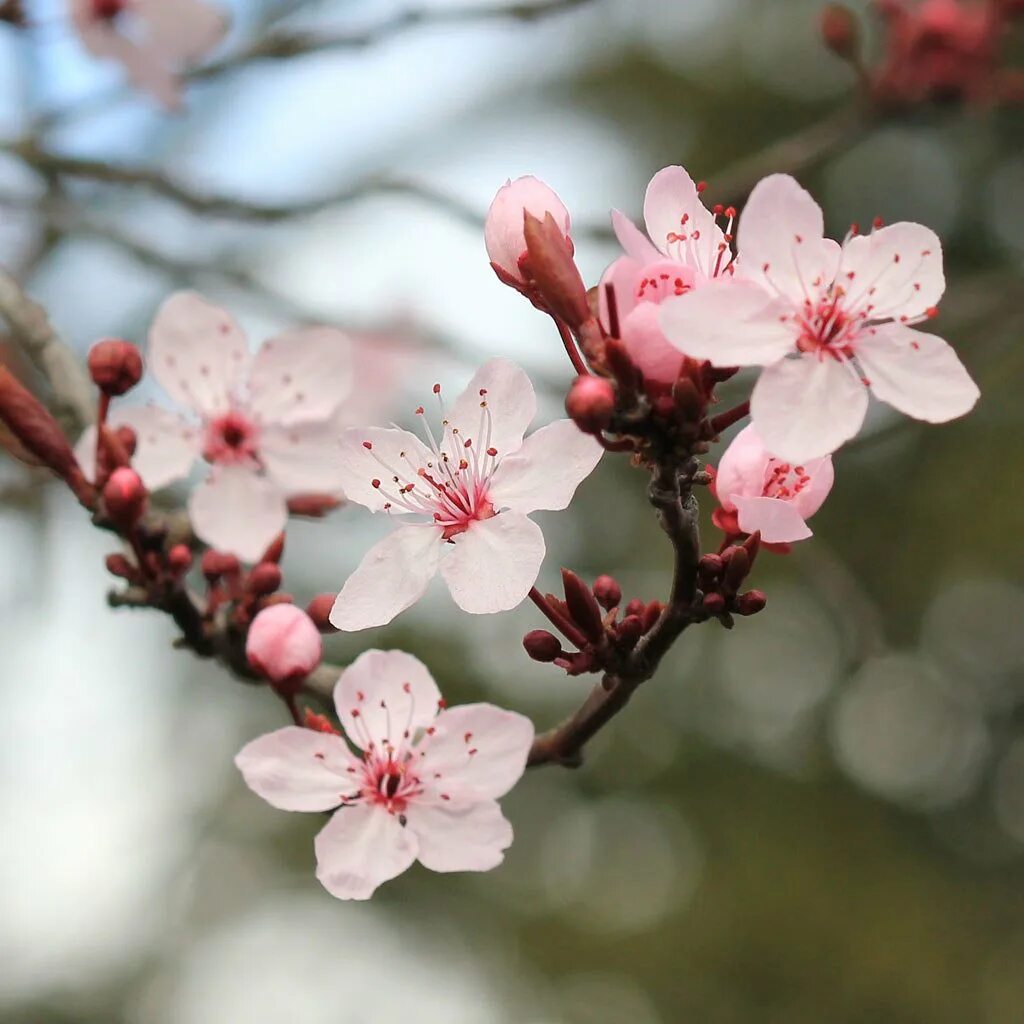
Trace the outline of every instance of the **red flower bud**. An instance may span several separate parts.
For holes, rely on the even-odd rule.
[[[531,658],[539,662],[552,662],[563,654],[560,640],[548,631],[538,629],[527,633],[523,639],[523,647]]]
[[[642,617],[642,621],[644,632],[646,632],[653,628],[663,612],[664,606],[659,600],[653,600],[647,606]]]
[[[746,578],[750,570],[750,558],[745,547],[734,547],[727,550],[728,561],[724,572],[724,582],[728,589],[735,592]]]
[[[118,467],[110,476],[103,489],[102,495],[105,509],[112,522],[121,529],[129,528],[135,525],[145,512],[148,494],[138,474],[129,467]]]
[[[591,375],[580,375],[575,381],[568,392],[565,403],[566,410],[571,419],[585,432],[595,434],[600,432],[608,427],[615,409],[615,391],[610,382],[605,379]]]
[[[702,602],[702,606],[705,612],[710,615],[718,615],[725,611],[726,602],[724,597],[719,593],[710,593],[705,595]]]
[[[281,532],[271,543],[263,554],[259,561],[262,563],[279,563],[284,553],[285,541],[285,533]]]
[[[703,555],[699,562],[699,570],[701,577],[707,580],[717,579],[723,570],[724,566],[724,562],[721,556],[713,553]]]
[[[626,605],[625,612],[625,616],[632,616],[641,617],[645,611],[646,605],[641,599],[634,598]]]
[[[301,683],[320,663],[322,656],[322,641],[315,625],[307,614],[291,604],[276,604],[259,612],[253,621],[247,636],[246,653],[250,665],[269,680],[273,687],[283,693],[296,693]]]
[[[293,515],[314,518],[321,518],[329,512],[342,504],[342,500],[335,496],[328,494],[310,494],[293,495],[287,499],[288,511]]]
[[[622,593],[621,588],[617,581],[609,575],[601,575],[593,582],[593,592],[599,604],[607,611],[616,607],[621,603]]]
[[[137,435],[132,427],[125,425],[120,425],[114,429],[114,435],[129,458],[131,458],[135,453],[137,445]]]
[[[272,562],[260,562],[250,572],[246,581],[246,587],[250,593],[259,596],[270,595],[280,587],[282,580],[282,572],[279,566]]]
[[[104,394],[113,397],[122,395],[133,388],[140,380],[143,372],[142,358],[137,348],[128,342],[120,339],[106,339],[95,343],[89,351],[87,359],[88,367],[92,379]]]
[[[756,614],[765,608],[767,602],[766,595],[762,592],[758,590],[751,590],[739,596],[735,603],[735,610],[738,614],[746,616]]]
[[[571,571],[563,568],[562,577],[566,603],[570,616],[588,638],[593,641],[600,640],[604,633],[601,611],[593,594],[578,575]]]
[[[628,648],[635,646],[644,632],[641,618],[637,615],[629,615],[623,619],[617,628],[617,637],[624,646]]]
[[[186,544],[176,544],[169,551],[166,559],[168,568],[173,572],[177,574],[183,574],[188,571],[192,564],[193,558],[192,553]]]
[[[211,549],[204,552],[201,561],[201,569],[204,576],[210,584],[217,582],[222,576],[237,573],[240,568],[238,559],[232,555]]]
[[[141,579],[141,575],[137,567],[130,562],[123,554],[117,553],[112,553],[106,557],[105,564],[107,569],[111,574],[128,581],[134,583]]]
[[[313,598],[307,606],[306,611],[321,633],[326,634],[337,632],[336,628],[328,620],[337,596],[333,593],[323,593]]]

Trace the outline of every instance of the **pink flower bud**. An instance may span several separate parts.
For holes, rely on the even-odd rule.
[[[615,391],[609,381],[592,375],[578,377],[571,387],[566,398],[565,407],[570,418],[583,430],[588,433],[598,433],[609,426],[615,407]]]
[[[259,596],[271,594],[280,587],[282,580],[282,572],[279,566],[272,562],[261,562],[252,569],[246,581],[246,586],[250,593]]]
[[[523,639],[523,646],[529,656],[539,662],[552,662],[562,654],[561,642],[554,635],[545,630],[533,630],[525,635]]]
[[[746,616],[756,614],[765,608],[767,601],[766,596],[762,591],[756,590],[751,590],[739,596],[735,603],[735,610],[738,614]]]
[[[609,575],[601,575],[593,582],[593,592],[598,602],[606,611],[616,607],[620,604],[622,596],[621,588],[617,581]]]
[[[102,492],[105,509],[111,520],[120,528],[127,528],[135,525],[145,511],[148,494],[138,474],[128,467],[120,467],[111,474]]]
[[[322,656],[322,644],[319,632],[308,615],[291,604],[275,604],[258,613],[249,629],[246,645],[246,655],[251,666],[267,678],[276,689],[294,693],[298,686],[320,663]]]
[[[170,570],[177,574],[182,574],[188,571],[192,564],[192,553],[186,544],[176,544],[170,550],[167,555],[167,564]]]
[[[214,583],[223,576],[237,573],[240,567],[238,559],[233,555],[211,549],[204,552],[201,561],[201,571],[209,583]]]
[[[120,339],[105,339],[94,344],[89,351],[87,359],[88,368],[93,381],[106,395],[114,397],[122,395],[135,386],[141,378],[143,371],[143,364],[141,356],[137,348],[128,342]]]
[[[333,592],[320,594],[313,598],[307,606],[306,611],[320,632],[326,634],[337,632],[337,628],[330,623],[329,617],[337,597]]]
[[[637,615],[627,615],[617,627],[617,636],[620,642],[629,649],[636,645],[643,633],[643,624],[641,618]]]
[[[566,239],[570,241],[570,215],[555,192],[535,177],[525,176],[509,182],[498,191],[489,209],[485,225],[485,245],[492,264],[515,282],[526,284],[519,262],[527,251],[523,220],[528,212],[543,222],[546,214],[551,213],[559,227],[563,229]]]

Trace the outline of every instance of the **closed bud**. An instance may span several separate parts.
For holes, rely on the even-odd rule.
[[[224,575],[230,575],[239,572],[240,566],[238,559],[233,555],[211,549],[204,552],[201,561],[201,569],[204,576],[210,584],[215,583]]]
[[[564,245],[571,251],[570,228],[570,215],[555,192],[543,182],[531,175],[507,183],[498,190],[486,217],[484,233],[486,250],[493,267],[503,282],[516,288],[526,284],[522,271],[523,258],[528,253],[524,226],[525,214],[529,213],[543,222],[550,213],[553,218]]]
[[[337,628],[331,624],[329,617],[336,600],[336,593],[322,593],[313,598],[307,606],[306,611],[320,632],[326,634],[337,632]]]
[[[590,640],[600,640],[604,633],[601,611],[594,595],[579,576],[563,567],[562,576],[566,605],[573,620]]]
[[[860,26],[857,18],[849,8],[840,4],[829,4],[822,11],[819,22],[821,36],[826,46],[835,54],[846,61],[858,58],[860,47]]]
[[[765,594],[758,590],[752,590],[738,596],[733,607],[737,614],[746,616],[756,614],[765,608],[767,599]]]
[[[698,567],[701,577],[706,580],[713,580],[718,578],[722,573],[724,566],[724,562],[721,556],[713,553],[709,553],[701,557]]]
[[[549,211],[541,221],[527,210],[524,215],[524,236],[528,255],[525,263],[533,283],[549,310],[575,330],[590,317],[586,288],[573,259],[573,249],[563,230]]]
[[[246,656],[253,669],[268,679],[274,688],[283,694],[294,694],[308,675],[319,665],[322,657],[322,642],[318,630],[308,615],[291,604],[276,604],[260,611],[254,619],[247,635]]]
[[[570,418],[586,433],[598,434],[609,426],[615,409],[615,391],[610,382],[602,378],[591,375],[581,375],[575,380],[566,397],[565,408]]]
[[[724,612],[726,607],[726,601],[722,594],[713,592],[704,595],[702,602],[702,609],[709,615],[718,615]]]
[[[761,546],[761,535],[760,531],[756,531],[743,541],[743,546],[748,556],[750,569],[752,568]]]
[[[130,459],[135,453],[137,445],[137,435],[133,428],[127,425],[120,425],[114,429],[114,435],[126,455]]]
[[[601,575],[595,580],[592,588],[595,597],[599,604],[607,611],[617,607],[621,603],[622,593],[621,588],[617,581],[609,575]]]
[[[645,611],[646,605],[642,600],[635,598],[628,602],[625,609],[625,616],[632,616],[641,617]]]
[[[729,555],[724,574],[724,581],[727,588],[734,592],[739,588],[750,572],[750,559],[745,547],[734,547],[729,550]]]
[[[148,495],[139,475],[129,467],[120,467],[111,474],[102,491],[103,503],[110,520],[121,529],[132,528],[145,512]]]
[[[105,339],[96,343],[90,348],[87,359],[88,368],[93,381],[104,394],[111,397],[116,397],[124,394],[135,386],[141,378],[143,371],[142,357],[135,346],[126,341],[118,339]]]
[[[642,619],[637,615],[628,615],[619,623],[616,630],[616,634],[621,644],[628,648],[632,648],[638,642],[644,631]]]
[[[660,617],[663,611],[664,607],[663,603],[657,600],[653,600],[647,606],[642,617],[642,621],[645,633],[653,627]]]
[[[114,553],[107,556],[105,560],[105,564],[108,571],[113,575],[131,582],[136,582],[141,578],[139,570],[122,554],[118,553]]]
[[[285,543],[285,533],[282,531],[268,547],[260,559],[260,563],[279,563],[283,555]]]
[[[166,560],[169,569],[176,574],[181,575],[188,571],[192,564],[193,558],[192,553],[186,544],[176,544],[169,550]]]
[[[557,637],[545,630],[538,630],[529,631],[523,638],[523,646],[529,656],[535,661],[548,663],[554,661],[563,654],[561,644]]]
[[[293,495],[287,499],[288,510],[290,514],[312,518],[321,518],[329,512],[342,504],[342,500],[334,495],[322,493],[307,493],[309,494]]]
[[[250,572],[246,580],[246,588],[252,594],[258,596],[265,596],[271,594],[280,587],[282,580],[282,572],[279,566],[272,562],[259,562]]]

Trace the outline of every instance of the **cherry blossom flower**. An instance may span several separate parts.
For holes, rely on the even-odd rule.
[[[808,538],[813,534],[805,523],[822,505],[833,487],[834,475],[831,457],[825,456],[797,466],[776,458],[767,451],[753,426],[747,426],[734,439],[720,460],[714,486],[721,508],[716,510],[715,523],[728,533],[760,533],[763,541],[770,544],[785,544]]]
[[[209,545],[253,563],[285,526],[289,495],[340,491],[340,475],[337,465],[338,411],[350,388],[350,344],[343,333],[323,326],[294,330],[267,341],[251,359],[245,335],[230,315],[195,293],[183,292],[171,296],[159,310],[149,333],[148,364],[168,395],[193,411],[193,420],[155,405],[117,409],[110,422],[131,426],[138,438],[132,464],[149,490],[157,490],[188,475],[197,457],[209,463],[213,471],[190,495],[188,508],[195,533]],[[85,474],[94,476],[96,433],[90,427],[75,448]]]
[[[526,717],[483,702],[446,709],[435,682],[421,661],[402,651],[369,650],[361,655],[338,679],[333,698],[345,736],[297,726],[283,728],[252,741],[235,757],[248,786],[276,809],[319,812],[337,809],[315,840],[318,879],[331,894],[342,899],[368,899],[380,884],[407,870],[416,860],[436,872],[488,871],[500,864],[514,835],[497,802],[522,777],[535,730]]]
[[[433,386],[443,416],[439,436],[431,430],[422,406],[416,411],[423,421],[426,443],[403,429],[362,428],[346,430],[340,443],[341,483],[347,498],[379,513],[423,516],[426,520],[399,527],[370,550],[346,582],[331,613],[331,622],[341,630],[352,631],[385,624],[420,598],[439,570],[458,606],[477,615],[508,610],[523,601],[534,583],[546,550],[541,530],[527,515],[533,511],[565,509],[581,481],[594,469],[602,454],[601,446],[569,420],[554,421],[524,440],[525,429],[536,414],[535,392],[525,372],[505,359],[493,359],[480,368],[464,392],[446,412],[438,385]]]
[[[520,264],[527,251],[524,229],[524,219],[526,211],[541,220],[550,212],[558,224],[563,226],[566,239],[570,243],[570,215],[556,193],[543,182],[532,176],[525,176],[508,182],[499,189],[489,209],[485,223],[485,246],[492,265],[506,283],[521,285],[526,283]]]
[[[246,637],[246,656],[251,666],[277,686],[287,686],[303,681],[322,661],[322,638],[310,615],[291,604],[281,603],[262,609],[253,619]]]
[[[168,109],[177,109],[181,102],[180,70],[196,62],[217,46],[227,30],[228,22],[223,12],[201,0],[69,0],[71,23],[85,49],[97,58],[114,60],[121,64],[136,87],[151,94]]]
[[[949,345],[940,338],[911,328],[932,316],[945,287],[940,240],[929,228],[905,222],[848,238],[842,246],[823,236],[823,213],[807,192],[788,175],[773,175],[761,181],[752,193],[739,225],[737,274],[663,303],[659,316],[666,337],[685,354],[723,366],[764,365],[751,397],[752,420],[769,451],[791,462],[802,462],[834,451],[859,431],[867,410],[869,392],[913,418],[938,423],[962,416],[974,406],[980,392]]]
[[[669,166],[656,173],[647,187],[643,211],[649,239],[622,213],[613,210],[612,221],[616,235],[626,254],[612,264],[604,274],[599,292],[602,321],[607,331],[612,328],[607,292],[609,286],[613,289],[620,335],[647,381],[671,385],[679,375],[682,359],[678,348],[666,340],[659,321],[659,306],[664,300],[687,293],[720,275],[730,274],[732,257],[728,243],[735,211],[718,206],[708,211],[701,199],[702,189],[681,166]],[[724,217],[724,229],[717,221]]]

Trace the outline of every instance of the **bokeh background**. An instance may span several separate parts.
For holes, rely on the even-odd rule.
[[[244,788],[231,759],[246,739],[283,723],[274,697],[170,647],[174,630],[158,614],[108,610],[103,558],[112,548],[56,484],[8,460],[0,461],[0,1019],[7,1024],[360,1024],[410,1018],[422,1024],[1018,1024],[1024,1017],[1024,580],[1021,375],[1024,368],[1024,127],[1020,111],[950,107],[918,111],[846,134],[800,176],[822,200],[834,234],[873,216],[924,221],[945,237],[950,288],[936,329],[952,340],[984,392],[975,414],[947,427],[922,427],[875,408],[865,435],[838,455],[836,490],[813,524],[817,536],[787,557],[763,555],[755,574],[769,607],[728,634],[714,622],[688,632],[659,675],[594,743],[584,770],[532,772],[504,803],[517,834],[504,866],[487,876],[434,876],[416,867],[362,906],[332,901],[313,878],[313,817],[275,812]],[[155,305],[175,287],[195,287],[234,310],[258,340],[291,321],[316,317],[350,327],[377,385],[375,417],[404,419],[435,378],[456,387],[491,353],[515,357],[535,374],[545,418],[556,416],[571,373],[551,325],[491,275],[478,219],[505,178],[531,172],[553,184],[573,212],[580,264],[592,282],[615,253],[606,228],[611,205],[637,216],[648,177],[673,161],[708,179],[775,142],[832,116],[851,100],[853,77],[816,39],[817,0],[592,0],[539,20],[446,18],[384,33],[372,44],[243,68],[191,86],[185,114],[169,118],[122,87],[117,71],[88,60],[69,32],[60,0],[38,0],[30,34],[0,26],[0,140],[35,132],[55,152],[153,167],[192,190],[288,204],[351,189],[354,198],[272,225],[199,215],[141,191],[72,180],[57,194],[8,152],[0,151],[0,262],[19,274],[78,352],[106,333],[142,341]],[[575,706],[589,685],[527,660],[518,641],[539,622],[531,606],[492,618],[459,617],[442,589],[386,629],[329,641],[339,662],[370,646],[404,646],[430,665],[450,699],[493,699],[550,725]],[[618,575],[628,595],[661,596],[667,587],[666,548],[643,499],[643,475],[608,457],[567,514],[543,516],[550,552],[540,583],[554,590],[559,565]],[[384,527],[356,507],[289,531],[286,583],[301,599],[337,587]],[[403,8],[386,0],[238,3],[227,54],[273,23],[338,31],[384,24]],[[399,178],[455,203],[369,189],[365,182]],[[416,4],[451,16],[454,3]]]

